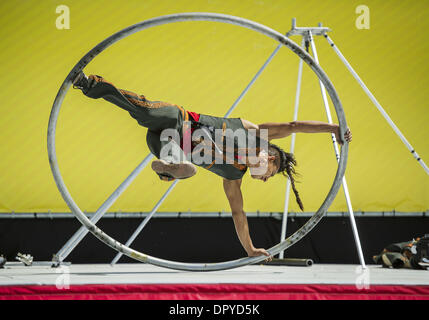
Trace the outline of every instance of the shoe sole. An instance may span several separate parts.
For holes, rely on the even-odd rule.
[[[80,71],[77,76],[73,79],[72,84],[72,85],[74,89],[78,89],[83,90],[84,88],[84,87],[76,85],[78,83],[83,79],[81,78],[86,78],[88,82],[89,78],[85,75],[83,71]]]
[[[177,179],[183,179],[191,177],[196,174],[196,170],[195,166],[191,163],[180,163],[176,164],[168,163],[163,160],[154,160],[151,166],[154,171],[160,174],[167,174]]]

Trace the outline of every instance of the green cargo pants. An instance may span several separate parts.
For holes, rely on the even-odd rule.
[[[161,141],[161,132],[165,129],[176,129],[180,136],[183,134],[182,129],[183,121],[187,119],[187,113],[182,107],[172,104],[164,102],[147,100],[144,95],[140,95],[126,90],[116,88],[112,83],[108,82],[100,76],[90,74],[89,79],[90,84],[88,90],[83,91],[86,96],[96,99],[101,98],[116,105],[125,110],[142,126],[148,128],[146,139],[150,150],[157,158],[165,160],[168,162],[180,162],[186,159],[183,150],[172,140]],[[171,143],[168,154],[161,155],[161,149],[169,143]]]

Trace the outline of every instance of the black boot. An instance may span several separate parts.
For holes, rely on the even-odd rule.
[[[84,73],[83,71],[80,71],[77,75],[73,81],[73,88],[75,89],[79,89],[83,91],[85,93],[89,90],[90,86],[90,82],[88,78]]]

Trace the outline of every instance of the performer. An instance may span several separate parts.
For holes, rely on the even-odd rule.
[[[223,178],[223,187],[230,205],[235,228],[239,239],[248,256],[266,255],[269,262],[272,258],[265,249],[254,247],[251,239],[246,215],[243,209],[243,199],[241,191],[242,178],[248,168],[252,178],[261,180],[265,182],[274,175],[281,173],[289,179],[299,207],[303,210],[303,204],[295,185],[296,163],[295,157],[269,141],[283,138],[295,133],[333,133],[340,144],[344,142],[340,134],[339,125],[316,121],[301,121],[255,124],[245,119],[216,117],[188,111],[177,105],[159,101],[150,101],[143,95],[121,89],[97,75],[87,76],[81,71],[73,81],[73,88],[81,90],[88,98],[102,98],[126,110],[142,126],[148,129],[146,138],[149,149],[158,158],[152,162],[152,168],[162,180],[186,179],[196,174],[196,165],[204,168]],[[351,133],[348,129],[343,138],[349,142],[353,139]],[[169,138],[165,139],[162,134],[168,131]],[[176,139],[170,134],[177,131]]]

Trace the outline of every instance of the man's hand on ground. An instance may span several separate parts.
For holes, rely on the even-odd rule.
[[[249,252],[248,251],[248,256],[251,257],[263,255],[264,255],[268,257],[264,260],[267,262],[268,262],[272,261],[273,257],[264,249],[262,248],[256,248]]]

